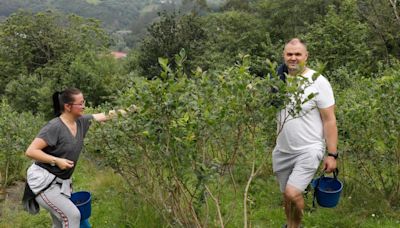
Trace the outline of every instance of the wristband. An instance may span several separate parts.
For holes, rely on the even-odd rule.
[[[335,158],[335,160],[338,159],[339,155],[339,153],[338,152],[334,153],[333,153],[328,152],[328,156],[331,156]]]

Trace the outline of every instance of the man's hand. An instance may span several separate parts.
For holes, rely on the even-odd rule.
[[[324,167],[324,170],[328,173],[330,173],[334,171],[337,167],[337,162],[335,158],[331,156],[327,156],[327,158],[326,156],[323,163]]]

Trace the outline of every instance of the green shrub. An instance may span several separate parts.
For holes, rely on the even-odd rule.
[[[131,186],[131,190],[140,196],[156,209],[158,213],[171,225],[192,226],[204,224],[217,225],[224,219],[214,215],[218,213],[227,219],[241,211],[250,217],[251,203],[250,199],[253,192],[250,187],[253,178],[264,171],[271,176],[270,169],[264,168],[268,158],[266,150],[270,152],[276,136],[276,126],[275,117],[277,108],[271,105],[272,100],[281,97],[283,106],[292,100],[285,95],[289,91],[301,95],[302,89],[283,86],[283,82],[275,77],[271,80],[253,76],[249,72],[249,56],[243,56],[242,63],[219,74],[209,74],[199,69],[188,77],[182,69],[182,62],[185,58],[184,51],[175,57],[177,71],[171,70],[166,59],[159,60],[162,71],[159,78],[152,80],[141,78],[134,79],[132,88],[123,95],[120,100],[121,106],[137,105],[140,111],[133,113],[124,118],[118,118],[109,124],[94,128],[89,140],[88,150],[95,151],[109,165],[122,175]],[[243,217],[238,217],[234,222],[235,226],[249,221]],[[275,94],[269,92],[272,85],[283,89]],[[292,113],[296,114],[300,104],[295,102]],[[234,212],[228,209],[236,206]]]
[[[343,145],[344,155],[349,165],[346,169],[353,186],[350,187],[356,191],[362,188],[368,189],[368,192],[373,194],[372,200],[378,196],[390,204],[393,208],[398,206],[400,198],[400,173],[398,172],[400,168],[400,110],[398,105],[400,101],[400,73],[399,69],[390,69],[385,72],[383,77],[376,79],[363,79],[355,81],[352,87],[346,90],[339,95],[338,104],[338,124]]]
[[[1,181],[0,186],[5,187],[13,182],[13,181],[23,179],[26,175],[23,171],[26,167],[27,158],[23,154],[39,130],[43,123],[41,116],[34,116],[28,112],[20,113],[13,110],[4,99],[0,104],[0,110],[1,114],[0,123],[0,144],[2,145],[0,149],[0,173]]]

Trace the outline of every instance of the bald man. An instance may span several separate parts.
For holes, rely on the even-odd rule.
[[[284,62],[288,70],[288,77],[295,77],[300,75],[308,79],[311,84],[304,91],[304,100],[311,92],[317,95],[302,105],[302,109],[299,117],[290,116],[287,108],[280,111],[277,116],[278,126],[281,130],[277,138],[276,145],[273,152],[273,170],[279,183],[281,192],[283,193],[286,218],[288,222],[282,227],[296,228],[300,227],[303,214],[304,204],[303,192],[311,181],[315,174],[323,158],[324,169],[329,173],[336,169],[337,165],[336,159],[338,158],[337,145],[337,130],[335,112],[334,114],[335,102],[333,92],[330,84],[326,78],[321,75],[314,80],[312,77],[315,71],[306,66],[308,55],[307,46],[302,40],[295,38],[286,43],[283,53]],[[327,149],[327,156],[323,157]]]

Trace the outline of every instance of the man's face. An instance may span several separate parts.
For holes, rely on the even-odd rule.
[[[289,70],[289,73],[293,75],[294,74],[300,73],[304,69],[306,61],[308,57],[308,53],[305,46],[302,43],[298,42],[294,44],[289,43],[285,46],[284,53],[283,52],[284,61]]]

